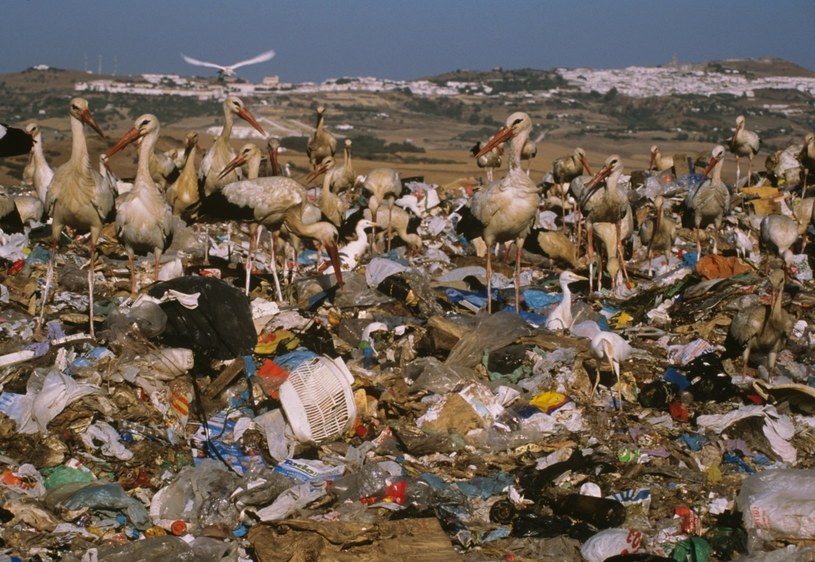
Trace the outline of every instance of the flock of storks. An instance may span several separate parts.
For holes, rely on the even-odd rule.
[[[312,172],[303,183],[291,177],[278,161],[279,139],[268,138],[267,155],[251,141],[235,152],[230,143],[235,116],[245,121],[266,138],[265,131],[239,97],[230,94],[223,102],[223,129],[197,163],[198,135],[190,132],[182,149],[164,152],[156,150],[160,129],[158,117],[145,113],[94,165],[86,148],[85,125],[104,137],[84,98],[72,98],[69,109],[72,134],[71,158],[53,170],[44,157],[41,133],[34,122],[23,129],[3,125],[0,129],[0,157],[30,153],[23,181],[33,188],[31,197],[51,222],[52,248],[37,326],[39,336],[53,277],[59,238],[64,227],[90,235],[89,304],[93,311],[95,245],[104,226],[112,222],[129,259],[132,295],[137,293],[134,256],[154,253],[154,276],[158,279],[161,256],[171,242],[176,215],[191,223],[237,220],[249,224],[249,254],[246,260],[246,293],[262,226],[273,232],[272,268],[278,299],[282,297],[276,266],[277,236],[282,232],[297,250],[303,237],[329,252],[330,264],[322,263],[323,272],[335,274],[339,289],[343,286],[342,270],[353,267],[386,238],[389,247],[395,232],[414,252],[422,248],[422,237],[408,229],[415,221],[410,204],[411,198],[395,168],[379,167],[357,176],[351,160],[351,140],[344,140],[342,164],[337,158],[337,139],[325,128],[325,107],[318,107],[315,130],[305,146]],[[533,237],[540,251],[568,266],[561,276],[564,301],[548,315],[547,328],[567,331],[572,328],[569,283],[588,279],[591,294],[608,279],[612,290],[621,283],[629,284],[627,243],[639,236],[648,270],[653,275],[654,255],[670,258],[682,220],[692,230],[697,256],[703,256],[702,230],[713,225],[712,253],[718,253],[721,227],[729,217],[735,189],[754,180],[753,161],[760,148],[759,135],[746,129],[744,116],[738,116],[733,136],[707,152],[699,178],[681,196],[681,217],[675,217],[669,202],[677,195],[656,193],[647,202],[654,210],[644,222],[634,208],[621,156],[609,155],[597,172],[592,174],[585,149],[577,147],[571,155],[555,160],[546,181],[535,183],[520,162],[530,154],[532,121],[527,113],[514,112],[496,134],[472,151],[478,165],[486,170],[487,181],[476,188],[463,205],[447,207],[459,233],[469,238],[481,237],[486,247],[487,313],[493,309],[493,262],[498,244],[515,247],[515,311],[522,311],[520,274],[524,242]],[[727,341],[742,352],[745,367],[752,351],[767,354],[769,371],[792,328],[792,317],[782,308],[783,291],[792,262],[792,248],[812,223],[815,198],[806,198],[807,175],[815,169],[815,135],[810,134],[793,151],[802,171],[798,185],[786,185],[780,205],[786,212],[751,218],[754,234],[765,253],[765,271],[773,297],[770,305],[758,304],[736,312]],[[110,158],[130,144],[138,146],[138,166],[131,184],[124,184],[111,172]],[[599,359],[609,360],[615,373],[631,348],[605,333],[592,348]],[[649,169],[662,174],[675,174],[678,163],[652,146]],[[736,180],[732,187],[722,180],[722,166],[728,152],[736,156]],[[539,228],[542,210],[558,207],[559,231]],[[319,196],[310,198],[307,184],[324,173]],[[751,233],[740,231],[735,245],[741,250],[752,241]],[[339,255],[340,231],[357,233]],[[739,158],[749,160],[747,179],[740,178]],[[505,172],[493,180],[505,152],[508,160]],[[783,262],[770,273],[770,261],[778,258]],[[588,267],[588,278],[570,271]]]

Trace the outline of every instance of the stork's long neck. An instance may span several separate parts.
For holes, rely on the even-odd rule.
[[[156,143],[158,132],[152,131],[143,137],[139,145],[139,152],[136,176],[134,183],[134,189],[143,185],[147,185],[152,182],[149,166],[149,159],[154,147]]]
[[[318,133],[323,131],[324,127],[324,113],[318,113],[317,120],[315,128]]]
[[[714,185],[718,185],[722,183],[721,177],[721,173],[724,160],[720,159],[714,166],[711,175],[712,182]]]
[[[247,162],[247,179],[257,179],[259,176],[260,164],[262,159],[260,153],[251,155]]]
[[[529,137],[529,132],[525,130],[522,130],[513,136],[510,142],[510,156],[509,161],[510,169],[521,169],[521,157],[523,148]]]
[[[346,146],[344,150],[344,165],[343,167],[346,174],[351,173],[352,169],[351,152],[351,147]]]
[[[74,166],[80,166],[84,168],[90,168],[90,164],[84,128],[82,121],[72,116],[71,118],[72,148],[70,160]]]
[[[273,176],[277,176],[281,175],[281,170],[278,159],[278,148],[272,148],[269,154],[271,167]]]
[[[37,133],[33,138],[34,142],[33,148],[31,154],[32,159],[36,166],[46,166],[47,164],[44,154],[44,150],[43,150],[41,133]]]
[[[220,137],[219,137],[222,142],[227,143],[231,137],[232,130],[234,121],[234,115],[228,106],[224,106],[224,123],[222,131]]]

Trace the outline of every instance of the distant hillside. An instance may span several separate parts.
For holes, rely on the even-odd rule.
[[[729,138],[737,115],[746,115],[749,128],[761,134],[762,147],[757,166],[772,152],[800,142],[806,133],[815,131],[815,72],[780,59],[713,61],[699,64],[623,69],[494,69],[483,71],[460,69],[412,82],[353,79],[331,81],[299,90],[293,84],[274,91],[251,91],[252,85],[238,83],[226,85],[240,94],[269,135],[281,136],[287,159],[305,168],[305,147],[317,104],[327,106],[326,126],[338,139],[349,138],[354,142],[355,163],[363,170],[367,162],[386,162],[411,175],[425,175],[440,182],[452,181],[466,173],[476,173],[469,148],[496,132],[511,111],[525,110],[533,120],[532,138],[538,143],[539,155],[532,169],[540,175],[551,166],[552,159],[569,153],[577,145],[587,150],[594,166],[613,150],[624,158],[627,168],[647,165],[649,145],[657,142],[666,152],[695,154]],[[29,69],[22,72],[0,75],[0,119],[16,125],[32,120],[40,122],[47,156],[54,165],[65,161],[71,145],[67,101],[77,94],[75,83],[99,80],[115,84],[125,91],[90,90],[80,93],[90,101],[92,113],[109,138],[88,137],[90,151],[95,155],[129,127],[140,113],[154,113],[161,121],[160,151],[180,146],[188,130],[199,131],[201,147],[208,147],[223,119],[218,96],[175,95],[158,87],[149,96],[127,88],[148,84],[142,76],[100,76],[77,70]],[[8,185],[22,177],[25,156],[0,161],[0,184]],[[251,129],[238,120],[232,144],[237,148],[251,133]],[[135,153],[126,151],[115,165],[133,168]],[[194,79],[218,91],[215,79]],[[354,85],[354,89],[341,89],[337,86]]]

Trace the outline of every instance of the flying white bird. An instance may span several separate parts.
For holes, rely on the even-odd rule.
[[[275,56],[275,51],[269,50],[250,59],[229,65],[223,65],[199,60],[185,55],[181,52],[181,57],[188,63],[194,65],[208,67],[218,69],[219,77],[222,78],[235,75],[235,70],[240,67],[263,62],[270,60]]]

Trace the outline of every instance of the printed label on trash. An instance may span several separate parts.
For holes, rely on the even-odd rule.
[[[286,476],[305,482],[320,482],[339,478],[344,473],[344,466],[339,466],[331,465],[314,460],[302,459],[286,459],[274,468],[274,471]]]

